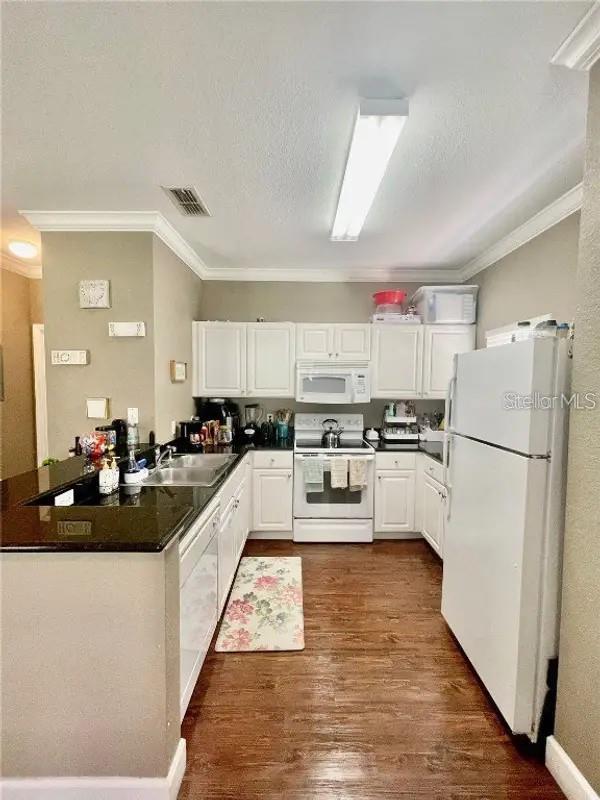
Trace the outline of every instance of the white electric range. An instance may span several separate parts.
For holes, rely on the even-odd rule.
[[[294,466],[294,518],[293,539],[299,542],[369,542],[373,540],[373,497],[374,493],[375,455],[374,449],[363,440],[364,423],[362,414],[336,414],[331,412],[321,414],[295,414]],[[349,486],[342,488],[333,488],[331,484],[331,467],[333,459],[343,459],[348,462],[359,460],[365,463],[364,480],[361,488],[352,490]],[[323,421],[335,419],[342,431],[338,448],[324,447],[321,442],[324,431]],[[321,460],[323,467],[322,483],[316,485],[305,480],[305,462],[315,459]]]

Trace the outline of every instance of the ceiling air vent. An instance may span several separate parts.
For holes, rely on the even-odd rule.
[[[174,187],[162,187],[172,201],[182,213],[187,216],[211,216],[207,208],[198,196],[194,188],[190,187],[180,188]]]

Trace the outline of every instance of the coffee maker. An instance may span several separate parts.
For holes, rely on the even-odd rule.
[[[258,444],[262,443],[262,437],[259,424],[263,414],[262,408],[257,404],[249,404],[244,407],[244,423],[240,429],[240,439],[243,443],[250,444]]]

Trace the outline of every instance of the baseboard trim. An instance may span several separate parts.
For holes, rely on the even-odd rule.
[[[3,800],[176,800],[182,781],[186,764],[186,744],[184,739],[180,739],[166,778],[107,777],[51,777],[29,778],[0,778],[0,795]]]
[[[600,796],[588,782],[554,736],[547,738],[545,763],[548,769],[559,786],[569,800],[600,800]]]
[[[374,540],[408,540],[423,539],[422,534],[418,532],[375,532],[373,536]]]
[[[292,531],[277,532],[263,531],[254,531],[249,534],[248,538],[256,540],[293,540],[293,535]]]

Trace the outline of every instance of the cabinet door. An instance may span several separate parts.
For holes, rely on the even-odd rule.
[[[368,361],[370,358],[370,326],[363,324],[336,324],[334,327],[334,351],[336,359],[350,361],[355,360]]]
[[[398,398],[405,399],[417,397],[421,394],[423,326],[396,324],[372,326],[373,345],[372,368],[372,397],[390,399]]]
[[[225,513],[218,535],[218,580],[219,602],[219,615],[223,610],[237,566],[236,537],[236,523],[237,519],[234,496],[230,501]]]
[[[247,394],[260,397],[294,397],[295,341],[295,325],[291,323],[258,323],[247,325]]]
[[[334,330],[332,325],[328,324],[318,324],[298,324],[296,327],[296,355],[297,359],[306,360],[315,360],[319,361],[328,360],[333,357],[334,347]]]
[[[444,518],[444,489],[440,484],[425,473],[423,476],[422,489],[422,534],[436,552],[441,555]]]
[[[423,374],[423,397],[445,398],[450,380],[452,376],[454,354],[468,352],[475,348],[475,325],[429,325],[425,328],[424,339]]]
[[[415,470],[379,470],[377,474],[375,493],[375,532],[414,532],[415,494]]]
[[[194,322],[194,350],[193,354],[194,370],[193,390],[194,396],[208,396],[235,397],[244,395],[246,390],[246,323],[210,322]]]
[[[252,530],[259,531],[292,531],[292,510],[293,476],[292,469],[255,469],[253,475],[253,517]]]

